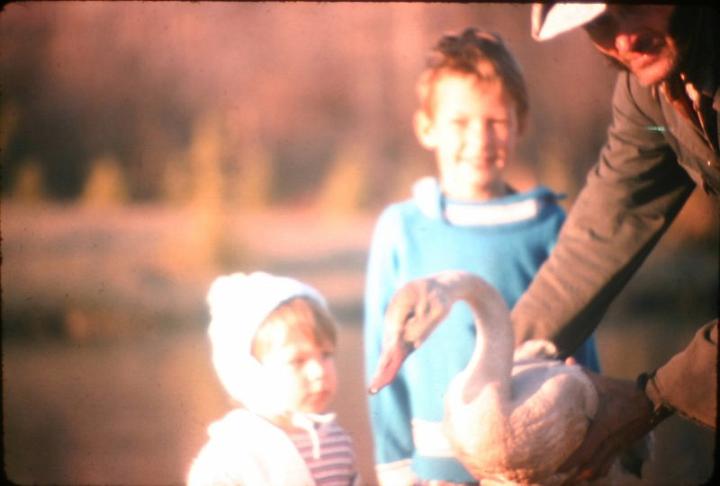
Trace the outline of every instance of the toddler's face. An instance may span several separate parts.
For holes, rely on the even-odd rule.
[[[464,200],[482,200],[503,195],[505,191],[503,169],[513,156],[518,132],[518,123],[513,103],[508,101],[499,82],[483,82],[471,75],[448,73],[438,79],[434,88],[433,115],[425,115],[425,123],[416,124],[418,137],[423,146],[435,152],[442,187],[446,195],[452,198]]]
[[[335,349],[333,344],[329,342],[318,344],[308,336],[294,335],[291,340],[286,332],[279,337],[274,346],[268,350],[260,361],[265,370],[268,381],[267,385],[275,388],[278,405],[282,405],[285,410],[315,413],[325,412],[335,395],[337,387],[337,379],[334,355]]]

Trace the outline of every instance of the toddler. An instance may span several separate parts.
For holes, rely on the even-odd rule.
[[[208,331],[212,347],[212,361],[220,381],[237,406],[209,428],[209,439],[193,462],[187,480],[190,486],[220,485],[255,486],[351,486],[359,483],[351,439],[327,409],[336,392],[337,380],[334,359],[336,344],[336,327],[323,298],[316,290],[294,279],[256,272],[251,274],[238,273],[217,278],[208,292],[211,320]]]

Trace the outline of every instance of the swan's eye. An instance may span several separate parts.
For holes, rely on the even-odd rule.
[[[403,348],[407,355],[414,351],[417,347],[415,343],[411,341],[405,340],[403,340],[402,343]]]

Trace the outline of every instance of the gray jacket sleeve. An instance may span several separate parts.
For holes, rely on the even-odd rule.
[[[660,107],[649,89],[640,87],[623,72],[618,78],[613,98],[613,121],[608,133],[608,140],[576,201],[560,234],[557,246],[538,273],[527,291],[514,307],[512,316],[517,343],[533,338],[546,338],[555,342],[562,356],[568,356],[591,334],[612,301],[625,285],[672,222],[694,188],[694,183],[678,164],[674,153],[663,137],[662,129],[665,125]],[[680,369],[689,363],[681,354],[667,365]],[[709,379],[717,361],[705,362],[705,383]],[[664,388],[663,393],[673,392]]]
[[[676,410],[681,414],[706,426],[715,428],[717,423],[717,379],[718,319],[702,327],[693,338],[689,345],[656,371],[654,378],[646,385],[646,392],[651,401],[657,406],[664,405]]]

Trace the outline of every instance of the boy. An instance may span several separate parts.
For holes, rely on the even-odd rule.
[[[220,380],[232,399],[241,404],[209,427],[210,438],[193,462],[188,477],[188,485],[287,486],[350,486],[358,483],[351,439],[327,410],[335,394],[337,382],[334,358],[336,343],[336,329],[322,296],[314,289],[294,279],[258,272],[247,275],[240,273],[220,277],[212,284],[208,297],[212,318],[208,332],[211,340],[213,364]]]
[[[524,75],[498,35],[470,28],[458,35],[446,35],[440,39],[418,84],[420,107],[414,116],[416,134],[421,145],[435,154],[440,179],[424,178],[414,185],[412,200],[389,206],[380,217],[373,236],[368,266],[365,302],[366,377],[374,375],[381,345],[384,312],[393,293],[406,282],[444,270],[461,269],[478,274],[500,291],[510,308],[514,305],[554,246],[558,232],[564,220],[564,212],[557,202],[558,196],[543,186],[527,192],[517,192],[504,179],[504,168],[513,161],[516,142],[526,123],[528,104]],[[370,399],[370,417],[375,443],[376,472],[381,485],[429,484],[434,481],[467,484],[476,482],[454,457],[441,428],[445,389],[452,378],[465,367],[475,346],[475,326],[469,308],[462,303],[454,307],[445,324],[408,358],[395,381]],[[591,336],[574,356],[581,364],[597,371],[599,367],[594,340]]]

